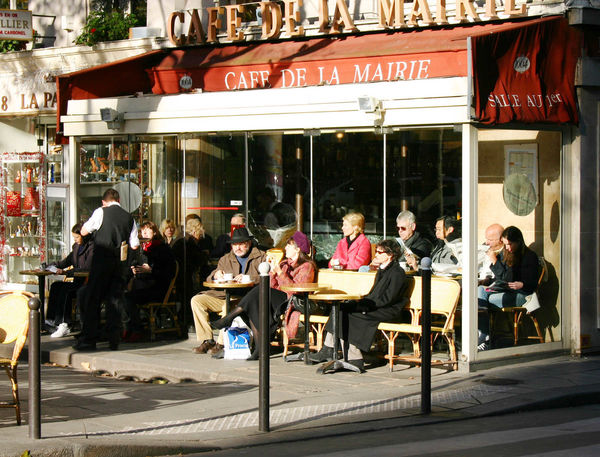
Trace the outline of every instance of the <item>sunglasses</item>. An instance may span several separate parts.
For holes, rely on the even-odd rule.
[[[406,231],[408,228],[409,227],[399,226],[398,225],[398,229],[401,231]]]
[[[376,254],[385,254],[386,252],[387,251],[381,250],[376,250]]]

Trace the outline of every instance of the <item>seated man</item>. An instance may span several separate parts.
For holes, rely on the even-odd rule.
[[[449,216],[443,216],[436,221],[435,230],[436,237],[438,241],[435,246],[431,254],[432,263],[451,264],[458,264],[461,262],[462,242],[460,232],[460,222],[454,218]]]
[[[265,260],[265,253],[252,246],[252,238],[246,228],[238,228],[233,233],[231,240],[231,251],[220,258],[217,267],[208,275],[207,280],[214,280],[223,279],[226,273],[233,274],[234,281],[241,281],[242,275],[249,275],[253,281],[257,281],[259,276],[258,265]],[[222,343],[214,342],[212,329],[209,323],[208,311],[217,312],[223,314],[226,301],[224,291],[216,290],[208,290],[195,295],[191,300],[191,305],[196,333],[198,341],[202,341],[201,345],[194,348],[193,352],[201,354],[206,352],[217,353],[223,348]]]
[[[396,220],[399,236],[397,240],[401,247],[401,254],[399,260],[401,262],[405,261],[412,269],[418,269],[418,262],[421,258],[430,256],[432,247],[431,243],[416,230],[416,216],[410,211],[406,210],[399,213]]]
[[[496,259],[502,250],[504,245],[501,240],[501,236],[504,230],[502,225],[495,223],[486,228],[485,233],[485,242],[483,248],[479,252],[479,257],[478,261],[479,265],[479,279],[481,280],[480,284],[490,284],[493,276],[491,265],[496,262]]]
[[[244,215],[240,213],[237,213],[232,216],[230,221],[231,231],[227,233],[221,235],[217,238],[214,249],[211,250],[210,257],[213,258],[219,258],[230,252],[231,248],[231,236],[234,230],[238,228],[245,227],[246,223],[246,220]]]

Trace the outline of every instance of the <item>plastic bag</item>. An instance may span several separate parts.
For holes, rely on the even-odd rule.
[[[230,327],[224,330],[224,358],[231,360],[246,360],[250,355],[250,333],[247,328],[237,327]]]

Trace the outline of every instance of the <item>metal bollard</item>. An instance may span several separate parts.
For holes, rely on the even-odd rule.
[[[29,371],[28,369],[29,393],[29,438],[36,439],[41,439],[41,378],[40,373],[41,369],[40,344],[40,299],[33,297],[28,300],[29,314],[29,336],[28,357]]]
[[[259,284],[259,327],[260,341],[254,343],[259,345],[259,431],[266,432],[270,432],[270,411],[269,407],[270,399],[270,371],[269,324],[270,302],[270,275],[269,277],[270,266],[267,262],[263,262],[259,266],[260,279]]]
[[[422,313],[421,322],[422,326],[421,347],[421,414],[427,414],[431,413],[431,263],[431,259],[426,257],[421,260],[422,292]]]

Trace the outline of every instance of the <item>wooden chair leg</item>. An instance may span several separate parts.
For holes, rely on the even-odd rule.
[[[539,324],[537,320],[533,315],[529,314],[530,317],[533,323],[538,336],[537,338],[541,341],[539,342],[544,344],[545,340],[543,333],[541,331]]]
[[[514,345],[518,345],[518,326],[522,316],[522,312],[516,311],[514,313],[513,325],[514,339]]]
[[[12,367],[5,367],[6,372],[10,380],[11,384],[13,401],[15,409],[16,419],[17,425],[21,425],[21,421],[20,404],[18,390],[17,366]]]

